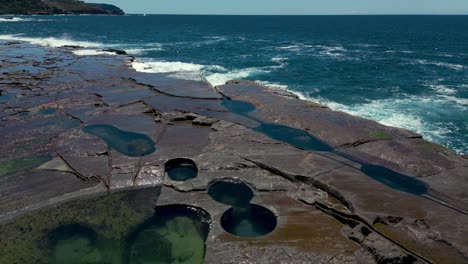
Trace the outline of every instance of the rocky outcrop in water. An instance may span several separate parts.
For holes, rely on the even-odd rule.
[[[299,100],[292,95],[249,82],[233,81],[215,88],[202,80],[176,80],[165,74],[138,73],[130,68],[133,58],[123,54],[77,57],[72,53],[77,47],[50,49],[20,43],[4,43],[0,48],[1,71],[0,82],[0,221],[0,254],[9,264],[27,257],[42,258],[37,241],[46,233],[78,220],[94,230],[88,232],[98,237],[132,235],[154,210],[157,219],[158,208],[180,204],[199,209],[211,219],[204,258],[204,263],[468,263],[468,180],[468,160],[443,147],[426,141],[419,135],[407,130],[384,126],[372,121],[333,111],[321,105]],[[163,251],[170,251],[171,242],[157,240]],[[228,191],[237,188],[241,199]],[[132,188],[131,194],[121,194]],[[188,256],[182,249],[181,255]]]

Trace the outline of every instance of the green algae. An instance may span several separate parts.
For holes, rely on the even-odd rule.
[[[159,192],[159,188],[151,188],[142,190],[125,192],[93,198],[78,200],[66,203],[57,207],[42,210],[36,213],[17,219],[13,222],[0,226],[0,257],[0,263],[59,263],[54,257],[54,252],[48,241],[51,233],[61,227],[76,224],[82,225],[93,230],[98,234],[100,239],[98,248],[105,259],[117,264],[121,263],[121,249],[124,245],[122,238],[144,221],[154,213],[153,204]]]
[[[373,139],[380,140],[385,140],[390,139],[392,138],[392,134],[388,132],[384,131],[374,131],[370,133],[370,135]]]
[[[190,264],[203,263],[205,252],[205,241],[209,232],[210,218],[207,213],[197,208],[180,205],[156,207],[155,215],[140,226],[128,237],[128,241],[126,253],[125,263],[135,264],[144,263],[183,263]]]
[[[30,157],[20,158],[4,163],[0,164],[0,177],[2,177],[14,174],[22,171],[26,171],[34,168],[35,167],[40,165],[51,160],[51,156],[32,156]]]
[[[18,218],[13,222],[0,226],[0,263],[11,264],[17,263],[88,264],[168,263],[202,263],[205,250],[205,242],[209,229],[210,220],[209,215],[200,209],[180,205],[159,207],[154,208],[155,201],[159,195],[160,187],[137,190],[133,190],[99,197],[89,198],[70,202],[51,208],[42,210],[30,215]],[[156,260],[171,260],[168,262],[160,262]]]

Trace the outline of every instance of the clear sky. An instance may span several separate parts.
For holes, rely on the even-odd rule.
[[[86,2],[95,3],[105,3],[114,4],[122,8],[126,13],[167,14],[396,14],[468,14],[468,0],[85,0]]]

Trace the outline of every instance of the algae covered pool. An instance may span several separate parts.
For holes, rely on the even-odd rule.
[[[205,243],[210,227],[211,220],[209,215],[201,209],[183,205],[170,205],[153,208],[152,204],[159,193],[159,188],[128,191],[111,195],[74,201],[19,218],[12,223],[1,226],[0,249],[1,258],[0,263],[40,263],[73,264],[94,263],[98,264],[177,263],[202,263],[205,255]]]

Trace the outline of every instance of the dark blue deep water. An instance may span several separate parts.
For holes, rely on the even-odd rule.
[[[57,46],[71,44],[87,47],[79,54],[95,54],[97,49],[107,47],[124,49],[138,58],[133,67],[140,71],[157,72],[181,72],[173,75],[178,78],[196,78],[200,73],[216,86],[230,79],[245,79],[258,81],[290,90],[309,100],[322,103],[334,109],[375,120],[386,125],[401,127],[420,133],[428,140],[444,145],[460,153],[468,153],[468,16],[135,16],[120,17],[88,16],[18,17],[12,20],[0,19],[0,40],[23,40],[42,45]]]

